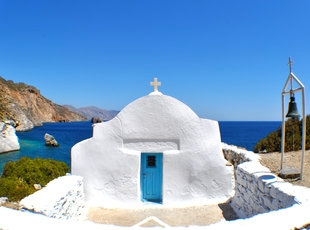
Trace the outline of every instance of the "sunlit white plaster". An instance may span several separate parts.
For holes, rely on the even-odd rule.
[[[172,97],[156,92],[140,98],[127,105],[113,120],[93,125],[93,137],[77,144],[71,149],[72,174],[83,176],[87,200],[100,204],[118,206],[142,204],[140,188],[140,158],[142,152],[163,152],[163,195],[163,205],[170,205],[211,203],[216,200],[226,199],[232,195],[234,181],[232,166],[226,166],[221,147],[221,140],[218,122],[213,120],[199,118],[187,105]]]

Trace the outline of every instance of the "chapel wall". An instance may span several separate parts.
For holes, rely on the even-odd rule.
[[[164,95],[149,95],[138,99],[128,105],[114,118],[107,122],[94,124],[92,137],[73,146],[71,152],[72,174],[84,177],[86,200],[111,206],[138,205],[143,204],[142,197],[150,197],[148,190],[153,187],[161,186],[156,195],[161,198],[163,205],[198,204],[222,201],[227,201],[234,193],[233,187],[234,183],[233,167],[227,165],[222,153],[219,125],[217,121],[199,118],[188,106],[172,97]],[[157,170],[145,175],[153,175],[148,177],[141,177],[141,173],[145,172],[144,166],[141,162],[141,155],[146,153],[153,154],[162,153],[162,165],[158,165]]]
[[[233,146],[228,145],[223,143],[222,145],[225,158],[235,165],[235,194],[231,200],[231,206],[240,218],[247,218],[258,214],[281,209],[289,207],[295,204],[299,204],[306,202],[303,198],[305,192],[310,195],[310,189],[293,185],[287,182],[285,182],[280,178],[270,172],[270,170],[259,163],[259,156],[253,152]]]

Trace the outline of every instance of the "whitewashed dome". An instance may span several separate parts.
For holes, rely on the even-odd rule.
[[[173,135],[179,136],[183,132],[189,127],[195,125],[200,119],[192,109],[182,102],[170,96],[159,94],[151,94],[140,98],[127,105],[117,116],[117,117],[121,122],[123,129],[123,137],[133,138],[137,137],[138,138],[144,137],[151,138],[157,138],[159,137],[164,138]]]
[[[233,177],[233,169],[226,166],[226,161],[223,156],[218,122],[207,119],[199,118],[194,111],[182,102],[170,96],[164,95],[154,88],[154,92],[146,96],[139,98],[126,106],[116,117],[109,121],[95,124],[93,130],[93,137],[78,143],[71,149],[72,175],[79,175],[84,177],[86,199],[91,202],[118,207],[126,204],[131,205],[143,204],[145,200],[152,201],[153,195],[165,205],[178,205],[182,204],[207,203],[216,199],[225,200],[232,195],[234,182]],[[149,162],[153,164],[147,167]]]

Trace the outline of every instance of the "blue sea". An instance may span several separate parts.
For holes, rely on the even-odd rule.
[[[16,132],[20,142],[20,150],[8,153],[0,154],[0,172],[2,172],[3,166],[9,161],[15,161],[24,156],[32,158],[38,157],[43,158],[48,158],[63,161],[70,165],[71,158],[70,153],[72,146],[77,143],[92,136],[92,122],[70,122],[68,123],[44,123],[43,126],[36,127],[30,131],[26,132]],[[280,121],[276,121],[268,122],[264,121],[260,122],[253,122],[225,121],[219,122],[220,127],[222,142],[233,145],[240,146],[252,151],[257,142],[280,127],[281,123]],[[47,133],[55,137],[55,138],[60,145],[59,147],[45,147],[44,134]]]

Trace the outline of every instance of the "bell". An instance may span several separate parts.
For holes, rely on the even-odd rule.
[[[287,112],[286,117],[297,118],[301,117],[300,116],[297,110],[297,105],[295,101],[295,97],[293,96],[291,96],[290,99],[288,113]]]

